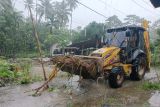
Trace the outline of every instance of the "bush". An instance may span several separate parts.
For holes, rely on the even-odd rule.
[[[0,58],[0,86],[5,86],[5,83],[7,83],[13,80],[14,78],[14,74],[10,69],[10,65],[7,61],[2,58]]]
[[[7,62],[7,60],[3,59],[5,58],[0,58],[0,86],[5,86],[6,83],[10,83],[23,84],[28,84],[34,82],[41,81],[42,79],[42,77],[38,76],[36,76],[32,77],[30,71],[32,60],[28,58],[23,58],[17,59],[13,61],[11,60],[9,61],[10,63]],[[15,62],[13,63],[10,62]]]
[[[6,83],[13,82],[20,84],[27,84],[31,82],[32,82],[32,78],[31,78],[29,70],[30,70],[31,66],[31,60],[29,59],[18,59],[17,58],[16,63],[12,64],[7,62],[6,60],[1,58],[0,61],[0,86],[4,86]]]
[[[14,74],[11,70],[10,72],[10,65],[6,60],[2,59],[0,59],[0,77],[1,79],[6,78],[14,78]]]

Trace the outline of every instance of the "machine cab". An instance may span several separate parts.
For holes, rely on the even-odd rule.
[[[145,29],[141,27],[135,27],[127,26],[129,27],[125,27],[110,29],[108,29],[106,34],[105,41],[106,46],[110,47],[114,46],[115,47],[119,47],[121,50],[121,60],[125,63],[131,63],[134,58],[135,58],[140,54],[145,54],[145,48],[144,33]]]

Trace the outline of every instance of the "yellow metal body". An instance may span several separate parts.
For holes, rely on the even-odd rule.
[[[103,62],[103,71],[106,72],[110,71],[113,67],[118,66],[124,67],[123,68],[124,72],[126,75],[130,75],[131,71],[131,69],[132,65],[130,64],[122,64],[120,61],[120,55],[119,57],[120,48],[112,46],[109,47],[101,48],[93,52],[91,55],[95,55],[99,54],[100,57],[101,55]]]
[[[146,48],[147,62],[148,69],[150,69],[151,57],[150,45],[150,41],[148,29],[149,28],[148,21],[144,20],[142,24],[142,28],[143,26],[146,31],[144,33],[144,37]]]
[[[103,70],[106,71],[110,71],[113,67],[118,66],[124,67],[123,68],[124,72],[126,75],[130,75],[130,74],[132,71],[132,64],[123,64],[120,62],[120,58],[119,54],[121,49],[117,47],[111,46],[107,47],[101,48],[93,52],[91,55],[92,56],[96,55],[97,56],[102,58],[103,62]],[[148,30],[148,22],[144,20],[142,24],[142,25],[145,29],[146,31],[144,32],[144,36],[146,51],[147,59],[147,63],[148,69],[150,69],[151,55],[150,49],[149,34],[147,30]]]

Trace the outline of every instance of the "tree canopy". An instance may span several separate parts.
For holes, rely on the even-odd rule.
[[[106,28],[110,28],[119,27],[123,25],[122,22],[118,17],[119,16],[114,15],[112,16],[107,19],[105,25],[106,23]]]
[[[74,0],[62,0],[61,2],[49,0],[37,0],[39,1],[37,5],[32,1],[34,0],[26,0],[25,5],[29,4],[32,8],[34,15],[37,29],[40,41],[42,46],[42,50],[48,52],[53,44],[57,44],[61,47],[65,47],[66,46],[72,42],[78,42],[95,38],[95,37],[99,37],[99,38],[105,35],[106,29],[116,27],[128,25],[132,24],[133,25],[140,25],[143,18],[140,17],[135,15],[128,15],[124,20],[120,20],[118,16],[114,15],[106,19],[104,23],[98,23],[94,21],[85,26],[84,28],[80,26],[76,29],[72,30],[72,37],[71,34],[71,29],[69,29],[69,22],[71,17],[74,10],[78,5],[76,1]],[[12,57],[30,53],[34,53],[37,49],[35,45],[34,33],[33,32],[31,20],[29,17],[24,17],[21,12],[16,9],[13,4],[13,0],[6,0],[4,1],[0,1],[0,52],[0,56],[8,56]],[[157,30],[159,35],[160,35],[158,28],[160,28],[160,22],[158,19],[150,28],[151,33],[151,37],[154,37],[155,33],[155,29]],[[154,39],[156,40],[155,44],[159,44],[159,40]]]
[[[143,20],[143,18],[138,17],[140,16],[132,15],[127,15],[125,19],[124,18],[125,23],[123,24],[128,25],[141,25],[141,24]]]

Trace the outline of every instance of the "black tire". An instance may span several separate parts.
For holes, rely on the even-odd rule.
[[[111,88],[117,88],[121,87],[124,81],[124,73],[122,68],[120,67],[114,67],[111,71],[110,75],[109,73],[109,79],[108,77],[109,84]]]
[[[142,80],[146,72],[146,67],[147,69],[146,64],[146,58],[144,57],[140,57],[136,58],[137,59],[133,62],[132,73],[130,75],[131,80],[136,80],[137,81]]]

